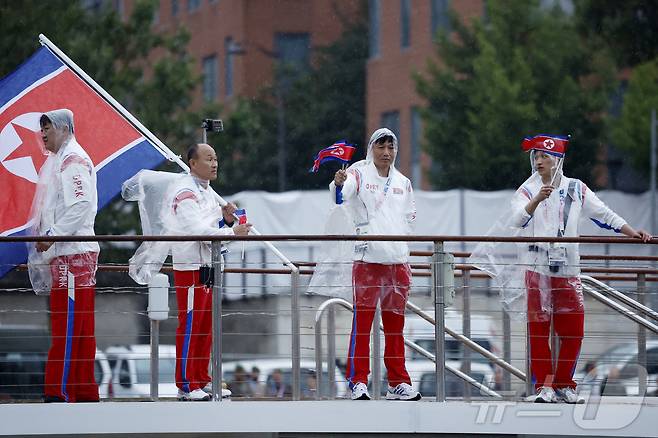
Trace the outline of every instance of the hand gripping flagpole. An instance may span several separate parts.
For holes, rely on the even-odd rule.
[[[180,157],[173,152],[124,107],[87,74],[72,60],[51,41],[44,35],[40,33],[39,38],[40,43],[51,51],[56,56],[69,68],[74,72],[91,88],[97,93],[117,111],[121,115],[126,119],[146,138],[162,153],[164,157],[170,161],[177,163],[184,171],[189,172],[189,167]],[[294,272],[298,272],[298,268],[269,241],[265,241],[264,244],[287,266]],[[222,207],[228,203],[221,196],[215,193],[218,202]],[[256,235],[261,235],[253,226],[250,231]]]

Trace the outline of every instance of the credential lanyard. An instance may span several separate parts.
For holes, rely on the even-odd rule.
[[[563,237],[565,232],[570,211],[571,205],[572,205],[575,188],[576,181],[572,180],[569,184],[566,197],[562,216],[562,220],[560,222],[560,227],[558,231],[558,237]]]
[[[376,203],[375,208],[373,213],[376,213],[381,207],[386,198],[392,179],[392,176],[389,176],[384,186],[382,196],[380,196],[380,197]]]

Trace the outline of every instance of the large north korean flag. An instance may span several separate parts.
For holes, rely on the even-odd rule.
[[[15,71],[0,81],[0,236],[19,235],[25,232],[39,171],[46,157],[40,134],[39,118],[43,112],[61,108],[69,108],[74,114],[76,138],[92,159],[97,171],[97,182],[99,209],[105,206],[120,190],[122,182],[142,169],[155,167],[165,159],[165,154],[141,133],[112,106],[47,48],[43,47]],[[1,243],[0,248],[0,277],[27,258],[25,243]]]

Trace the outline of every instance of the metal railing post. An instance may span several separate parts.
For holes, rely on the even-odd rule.
[[[506,310],[502,309],[503,317],[502,315],[503,323],[503,360],[508,363],[511,363],[511,320],[509,315]],[[511,391],[511,374],[505,370],[503,373],[502,389],[507,392]]]
[[[150,346],[151,348],[150,365],[151,382],[150,387],[150,395],[152,401],[157,401],[159,397],[159,324],[159,320],[150,319]]]
[[[291,328],[292,338],[291,342],[292,356],[292,399],[296,401],[301,399],[301,392],[300,383],[301,379],[300,364],[301,360],[300,331],[300,316],[299,293],[299,270],[291,270]]]
[[[327,367],[329,398],[333,400],[336,387],[335,375],[336,363],[336,343],[335,314],[335,309],[333,305],[328,309],[327,322]],[[317,388],[320,388],[319,383]]]
[[[221,292],[223,275],[222,274],[223,266],[222,268],[221,241],[213,241],[211,246],[212,256],[212,265],[214,272],[212,295],[212,392],[212,401],[222,401],[221,390],[222,369],[221,352],[221,333],[222,311],[222,297]]]
[[[432,284],[434,292],[435,322],[435,338],[436,392],[436,401],[445,402],[445,317],[444,312],[445,308],[444,297],[444,284],[445,284],[443,267],[444,259],[444,247],[443,242],[434,241],[433,246],[433,252],[431,268],[432,272]]]
[[[152,401],[157,401],[159,396],[159,333],[160,321],[168,319],[169,306],[168,308],[169,278],[164,274],[155,274],[148,283],[148,315],[150,322],[150,395]]]
[[[526,374],[526,382],[525,380],[526,396],[535,394],[534,385],[532,381],[533,376],[531,367],[530,352],[530,337],[529,322],[526,317],[526,347],[525,352]]]
[[[640,367],[638,375],[639,390],[638,395],[642,396],[646,393],[647,381],[646,375],[647,363],[646,341],[647,339],[645,326],[638,325],[637,343],[638,347],[638,364]],[[642,273],[637,275],[637,301],[644,306],[646,299],[646,275]]]
[[[322,394],[321,395],[322,386],[322,382],[323,378],[322,373],[323,368],[322,363],[322,321],[320,317],[315,323],[315,352],[316,374],[316,384],[315,399],[320,401]]]
[[[381,361],[381,336],[379,328],[380,328],[381,314],[381,309],[378,304],[376,308],[373,324],[374,329],[372,332],[372,346],[373,344],[372,353],[372,386],[373,398],[378,401],[381,397],[381,384],[382,380]]]
[[[471,317],[470,284],[470,276],[471,272],[467,269],[462,271],[463,314],[462,323],[462,331],[463,335],[470,339],[471,337]],[[460,343],[463,353],[462,371],[466,374],[470,375],[471,371],[471,350]],[[471,386],[466,382],[464,382],[464,395],[466,400],[470,400]]]

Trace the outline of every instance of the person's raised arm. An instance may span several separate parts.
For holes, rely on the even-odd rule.
[[[333,201],[337,204],[341,204],[344,200],[348,200],[353,197],[358,193],[360,178],[360,173],[357,169],[348,171],[344,169],[340,169],[336,173],[333,180],[329,186]]]

